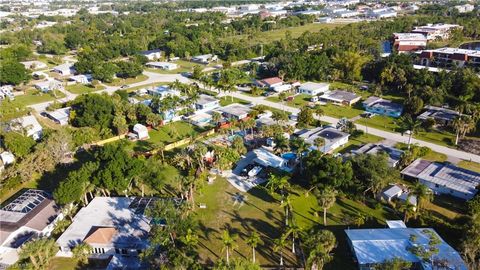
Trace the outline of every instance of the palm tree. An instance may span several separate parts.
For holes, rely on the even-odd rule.
[[[307,260],[307,264],[311,270],[323,269],[324,264],[328,262],[332,259],[331,252],[336,245],[336,240],[334,234],[330,231],[325,230],[321,230],[321,231],[315,234],[310,236],[307,241],[310,247]]]
[[[365,222],[366,218],[365,216],[361,214],[357,214],[354,218],[353,223],[358,227],[362,226]]]
[[[302,230],[300,227],[293,223],[291,223],[287,228],[287,235],[292,236],[292,253],[295,254],[295,244],[296,238],[297,240],[299,236],[302,231]]]
[[[278,96],[281,102],[282,106],[282,109],[284,112],[285,100],[287,96],[288,95],[284,92],[280,92]]]
[[[303,153],[304,153],[309,150],[310,145],[308,143],[304,142],[306,141],[302,138],[299,137],[292,141],[292,145],[295,149],[296,147],[296,155],[298,158],[300,162],[300,170],[303,171]]]
[[[473,118],[469,116],[460,116],[456,118],[455,118],[452,124],[453,124],[454,129],[456,130],[456,135],[455,144],[457,146],[460,135],[462,135],[462,139],[466,134],[467,133],[475,129],[476,125],[476,124]]]
[[[72,251],[73,255],[73,259],[74,257],[75,259],[83,264],[87,264],[88,262],[88,258],[91,253],[93,249],[92,248],[88,243],[82,242],[74,247]]]
[[[286,226],[290,225],[288,223],[289,217],[293,211],[291,196],[289,193],[285,198],[285,199],[281,205],[285,210],[285,224]]]
[[[314,139],[314,143],[316,148],[317,148],[318,151],[325,152],[320,150],[322,147],[323,146],[325,146],[325,139],[321,137],[318,137]],[[324,148],[323,150],[325,150]]]
[[[283,153],[289,150],[289,143],[287,139],[284,136],[280,135],[275,137],[274,142],[275,143],[274,150],[279,153]]]
[[[274,252],[279,252],[280,258],[280,266],[283,266],[283,255],[284,247],[285,249],[287,242],[286,244],[286,239],[285,235],[282,234],[280,237],[274,240]]]
[[[417,131],[420,127],[421,123],[419,120],[414,120],[409,114],[403,116],[398,119],[397,123],[402,131],[403,132],[409,131],[408,147],[406,148],[410,149],[411,141],[413,134],[417,132]]]
[[[192,250],[197,246],[198,242],[198,237],[195,232],[191,229],[189,228],[185,236],[180,237],[180,240],[186,245],[189,250]]]
[[[290,186],[290,184],[288,180],[288,176],[278,176],[274,174],[270,174],[269,179],[269,180],[266,186],[269,189],[269,193],[273,195],[276,190],[280,190],[281,196],[281,204],[283,204],[284,195],[287,191],[287,190]]]
[[[319,193],[317,197],[320,205],[323,209],[323,214],[324,226],[327,226],[327,222],[326,218],[327,210],[328,209],[333,206],[336,200],[336,196],[338,192],[336,190],[329,186],[328,186],[319,192]]]
[[[248,238],[246,242],[247,242],[247,246],[248,244],[252,249],[252,262],[255,263],[256,259],[255,252],[256,254],[256,248],[260,241],[260,238],[257,232],[253,231],[251,235]]]
[[[405,203],[404,203],[400,206],[400,210],[404,213],[404,223],[407,223],[410,218],[415,215],[415,207],[414,205],[410,203],[410,196],[407,196],[407,199]]]
[[[228,230],[224,230],[223,233],[221,240],[222,239],[223,246],[222,253],[225,249],[226,253],[226,260],[228,265],[230,261],[229,260],[230,253],[231,251],[233,252],[236,247],[235,240],[236,242],[236,238],[235,236],[230,234]]]
[[[217,112],[214,112],[212,115],[212,120],[215,124],[216,125],[221,121],[222,117],[221,113]]]
[[[417,198],[418,203],[417,206],[418,210],[419,210],[424,207],[426,202],[428,202],[432,201],[433,197],[432,191],[426,186],[423,184],[419,182],[417,182],[413,188],[412,192],[411,190],[411,195],[415,195]]]
[[[42,238],[36,240],[25,243],[21,248],[19,255],[19,259],[29,259],[30,263],[32,264],[34,269],[47,269],[51,259],[55,254],[58,250],[55,240],[52,238]]]
[[[246,129],[250,129],[252,135],[254,135],[254,128],[256,125],[256,121],[252,118],[250,118],[245,121],[244,120],[244,125]]]

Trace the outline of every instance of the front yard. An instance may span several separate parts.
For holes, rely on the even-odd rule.
[[[111,86],[119,86],[126,85],[134,83],[136,83],[144,81],[148,79],[148,76],[142,74],[134,78],[130,78],[124,79],[118,78],[114,79],[111,83],[105,83],[106,85]]]
[[[57,90],[51,91],[47,93],[44,93],[35,89],[28,89],[25,94],[21,95],[15,96],[15,100],[11,101],[11,104],[15,106],[21,107],[44,102],[52,101],[56,99],[60,99],[65,97],[65,94]]]
[[[66,87],[66,90],[74,94],[84,94],[102,90],[105,89],[105,86],[101,85],[91,86],[93,85],[77,84],[73,84],[75,85],[70,85]]]

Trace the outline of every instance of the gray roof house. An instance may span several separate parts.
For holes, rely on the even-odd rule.
[[[380,152],[385,153],[388,155],[388,163],[390,167],[396,167],[401,159],[402,155],[405,152],[403,151],[387,145],[382,144],[378,144],[368,143],[358,149],[350,151],[353,155],[358,154],[373,154],[375,155]]]
[[[435,120],[436,124],[445,125],[449,125],[453,120],[459,116],[460,116],[460,113],[456,111],[450,109],[432,106],[428,106],[424,107],[425,111],[416,118],[420,120],[425,120],[430,118]]]
[[[341,131],[332,127],[319,127],[312,129],[307,129],[301,130],[293,134],[299,137],[304,139],[306,143],[310,144],[310,150],[317,150],[321,151],[325,153],[331,153],[336,149],[346,144],[350,135],[350,134]],[[315,138],[324,138],[324,146],[319,149],[315,146]]]
[[[331,102],[335,104],[342,105],[350,106],[355,103],[359,101],[361,97],[355,93],[346,91],[339,90],[335,90],[335,91],[330,92],[323,94],[325,95],[320,96],[320,99],[327,102]]]

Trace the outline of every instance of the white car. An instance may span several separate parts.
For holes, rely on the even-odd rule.
[[[261,172],[262,168],[261,166],[255,166],[255,167],[251,169],[248,173],[248,175],[249,177],[253,177],[257,175]]]

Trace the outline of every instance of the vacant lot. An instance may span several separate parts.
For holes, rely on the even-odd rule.
[[[57,90],[48,92],[49,93],[44,93],[35,89],[28,89],[24,95],[15,96],[15,100],[11,102],[13,104],[12,105],[20,107],[34,104],[39,103],[51,101],[65,97],[65,94]]]
[[[130,78],[124,79],[118,78],[114,79],[111,83],[105,83],[106,85],[113,86],[118,86],[141,82],[146,80],[149,78],[145,75],[142,74],[134,78]]]

